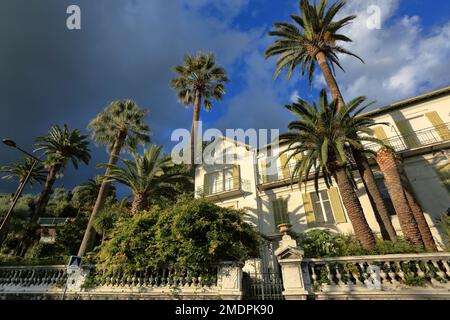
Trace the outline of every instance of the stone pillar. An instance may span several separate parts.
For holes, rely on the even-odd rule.
[[[284,289],[283,294],[286,300],[306,300],[309,292],[305,289],[305,285],[304,275],[302,271],[302,264],[304,253],[303,251],[298,249],[296,241],[290,237],[286,232],[280,242],[279,248],[275,252],[276,255],[281,268]],[[306,273],[305,278],[308,278]]]
[[[219,293],[221,297],[225,300],[238,300],[242,299],[243,294],[242,285],[242,281],[243,273],[242,269],[243,265],[242,263],[230,262],[225,262],[220,264],[218,274],[218,281]]]

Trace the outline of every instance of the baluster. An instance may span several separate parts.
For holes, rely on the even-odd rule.
[[[438,282],[435,278],[436,276],[436,272],[430,268],[429,263],[431,262],[429,260],[425,261],[424,260],[425,269],[425,273],[430,275],[430,281],[433,287],[439,284],[439,280]]]
[[[355,265],[359,265],[359,266],[361,270],[362,279],[363,279],[362,283],[367,287],[369,286],[370,282],[368,275],[367,270],[364,263],[358,263]]]
[[[436,274],[442,279],[445,279],[445,272],[443,272],[443,271],[439,265],[437,261],[433,260],[432,263],[436,270]]]
[[[399,278],[400,278],[400,282],[403,283],[405,282],[405,273],[404,273],[400,262],[396,261],[398,262],[395,262],[395,265],[398,269],[398,271],[396,272]]]
[[[384,262],[380,267],[380,285],[383,284],[388,283],[388,275],[385,269],[386,262]]]
[[[148,282],[149,286],[152,287],[157,283],[157,279],[158,278],[154,277],[154,274],[153,269],[149,269],[148,272],[149,273]]]
[[[339,269],[339,264],[336,264],[335,268],[335,272],[337,281],[337,285],[340,286],[346,284],[342,282],[342,276]]]
[[[327,275],[328,280],[330,285],[334,286],[335,285],[331,270],[330,266],[331,265],[327,264],[324,266],[326,267]]]
[[[312,285],[315,285],[317,282],[317,276],[315,272],[315,265],[313,263],[310,265],[311,273],[311,279]]]
[[[446,276],[447,275],[450,279],[450,267],[447,261],[446,260],[442,260],[442,263],[445,269]]]
[[[391,262],[387,262],[385,263],[388,267],[388,269],[387,273],[390,279],[391,284],[396,285],[394,284],[398,284],[398,282],[396,276],[397,276],[395,270],[391,264]]]
[[[421,268],[420,265],[420,261],[416,260],[415,262],[415,266],[417,271],[417,276],[420,277],[424,277],[425,275],[425,274]]]

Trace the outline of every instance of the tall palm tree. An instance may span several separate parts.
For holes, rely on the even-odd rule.
[[[419,228],[407,200],[403,187],[397,160],[395,155],[395,151],[388,147],[380,149],[377,153],[377,162],[383,172],[386,185],[394,207],[398,217],[400,225],[406,239],[417,245],[423,245],[423,243]]]
[[[134,197],[132,204],[131,212],[133,215],[140,211],[144,210],[148,208],[148,202],[149,198],[161,194],[162,190],[169,190],[174,189],[177,182],[189,179],[185,176],[176,173],[171,175],[170,170],[174,165],[169,156],[161,154],[163,148],[152,144],[149,149],[144,149],[142,156],[135,152],[133,154],[133,160],[121,159],[123,166],[103,164],[102,167],[108,168],[108,175],[105,177],[108,182],[118,182],[128,187],[133,191]]]
[[[418,245],[424,245],[428,251],[438,251],[432,234],[421,207],[414,194],[410,183],[404,171],[401,159],[392,148],[384,148],[378,151],[376,160],[383,172],[390,196],[398,216],[402,230],[406,237],[412,242]]]
[[[80,129],[69,130],[65,123],[62,128],[58,125],[52,126],[48,134],[49,135],[37,137],[36,140],[37,151],[43,151],[47,158],[44,165],[48,168],[48,172],[43,190],[38,197],[33,221],[45,212],[46,207],[53,191],[52,189],[58,175],[60,175],[70,160],[77,170],[79,161],[88,164],[91,157],[89,147],[89,143],[86,135],[81,134]]]
[[[329,104],[325,88],[320,93],[320,99],[316,105],[315,101],[312,105],[301,99],[286,108],[297,116],[298,120],[290,123],[289,128],[290,132],[280,135],[280,142],[287,142],[290,146],[283,152],[292,152],[288,159],[295,158],[298,154],[302,154],[301,160],[297,161],[292,174],[292,179],[298,177],[299,187],[302,183],[306,186],[307,182],[312,174],[316,191],[318,192],[320,178],[323,178],[328,188],[333,184],[333,177],[336,182],[340,191],[343,203],[352,224],[356,237],[365,248],[373,248],[375,244],[375,238],[367,222],[361,205],[355,190],[351,172],[352,170],[346,150],[349,145],[364,152],[363,141],[370,141],[381,144],[380,140],[364,135],[357,134],[369,132],[371,126],[375,125],[374,120],[359,114],[368,106],[360,106],[365,101],[365,97],[356,98],[339,110],[337,99]]]
[[[184,56],[184,64],[176,66],[172,69],[178,77],[170,82],[171,87],[177,92],[178,99],[187,106],[193,105],[193,117],[191,129],[190,161],[189,166],[192,171],[195,163],[195,146],[197,139],[197,125],[200,118],[200,110],[202,105],[208,112],[212,107],[212,100],[220,101],[225,93],[224,83],[229,81],[225,69],[216,64],[214,54],[207,54],[199,53],[195,56],[189,55]]]
[[[92,139],[98,144],[105,144],[110,155],[108,165],[115,165],[123,148],[128,151],[134,150],[139,143],[145,143],[150,141],[149,134],[151,129],[143,122],[148,112],[142,109],[132,100],[117,100],[112,102],[94,119],[90,123],[88,128],[92,133]],[[78,255],[82,256],[91,248],[95,232],[93,224],[97,215],[103,208],[109,192],[110,183],[105,180],[102,183],[93,209],[79,250]],[[105,174],[108,175],[108,169]]]
[[[10,166],[4,166],[0,167],[0,173],[3,173],[2,179],[7,180],[18,180],[20,185],[24,182],[34,164],[35,160],[30,157],[24,157],[21,161],[17,162]],[[37,183],[41,183],[45,181],[47,172],[42,164],[38,162],[37,166],[36,164],[30,174],[29,181],[30,185]]]
[[[338,20],[336,16],[345,5],[346,1],[337,1],[330,5],[328,0],[322,0],[318,3],[311,4],[309,0],[300,0],[300,16],[294,15],[290,16],[295,23],[283,22],[274,23],[275,30],[270,32],[269,35],[279,38],[265,50],[266,58],[278,56],[275,78],[284,70],[287,70],[287,78],[290,78],[295,69],[301,67],[302,75],[308,74],[310,85],[318,63],[324,77],[332,98],[338,100],[338,109],[341,110],[345,104],[342,94],[334,76],[335,66],[343,70],[339,60],[338,54],[351,55],[362,61],[357,55],[340,46],[337,42],[352,42],[350,38],[339,32],[357,17],[353,15]],[[374,176],[366,157],[359,151],[353,148],[353,154],[361,177],[375,208],[382,220],[391,241],[396,238],[395,230],[392,225],[388,211],[378,187]]]

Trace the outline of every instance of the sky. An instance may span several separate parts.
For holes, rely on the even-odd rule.
[[[231,80],[226,86],[226,94],[222,102],[215,103],[211,112],[201,112],[204,128],[216,128],[223,131],[228,128],[280,129],[283,133],[292,117],[283,107],[299,97],[309,100],[314,99],[325,83],[319,71],[316,75],[312,89],[298,71],[289,81],[283,75],[274,81],[275,58],[265,60],[263,51],[274,40],[266,35],[275,21],[290,21],[290,15],[299,13],[298,0],[69,0],[0,0],[0,137],[11,137],[23,148],[32,151],[35,137],[45,135],[51,125],[67,123],[71,129],[78,128],[88,135],[87,124],[113,100],[129,98],[150,112],[146,120],[152,129],[152,142],[163,145],[168,153],[174,144],[170,139],[172,131],[178,128],[190,128],[193,110],[181,106],[169,84],[174,75],[170,68],[182,62],[184,55],[199,52],[214,52],[219,65],[225,68]],[[354,42],[346,46],[365,60],[364,64],[351,57],[340,57],[346,73],[338,71],[336,77],[346,100],[363,95],[376,102],[375,108],[426,92],[450,85],[450,2],[446,0],[349,0],[342,15],[358,14],[356,21],[344,30]],[[108,155],[104,147],[91,143],[92,160],[89,166],[81,165],[77,171],[69,164],[56,186],[71,188],[102,172],[95,165],[107,161]],[[66,27],[67,7],[74,4],[81,8],[81,30],[70,30]],[[0,144],[0,165],[6,165],[21,158],[21,153]],[[367,28],[369,15],[367,10],[371,4],[380,7],[381,29]],[[0,192],[13,192],[18,185],[0,180]]]

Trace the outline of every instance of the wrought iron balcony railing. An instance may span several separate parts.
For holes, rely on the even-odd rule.
[[[387,145],[393,147],[398,152],[402,152],[414,149],[428,146],[450,141],[450,123],[447,123],[441,126],[419,130],[406,135],[391,138],[384,140]],[[258,185],[264,185],[277,182],[290,180],[296,163],[290,163],[285,167],[281,166],[274,169],[268,169],[258,173]],[[373,143],[365,145],[366,148],[375,151],[379,151],[380,145]],[[354,159],[349,151],[348,156],[350,163],[354,164]]]
[[[385,144],[392,147],[398,152],[402,152],[410,150],[428,146],[440,143],[450,141],[450,123],[446,123],[441,126],[423,129],[406,134],[400,136],[387,139],[384,140]],[[377,151],[381,148],[377,143],[366,144],[366,148],[370,150]]]
[[[207,188],[203,186],[199,186],[196,190],[197,196],[203,196],[207,197],[209,196],[227,193],[238,192],[250,191],[250,182],[247,180],[231,178],[223,180],[216,180],[209,184]]]
[[[294,163],[290,163],[287,165],[278,167],[275,169],[268,168],[265,172],[259,172],[258,179],[259,184],[266,184],[284,180],[290,180],[296,164]]]

